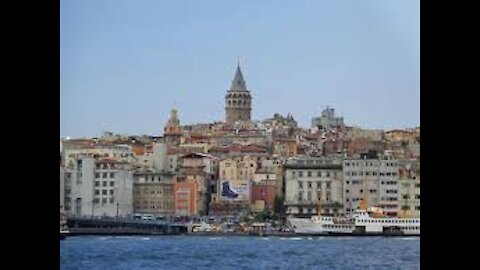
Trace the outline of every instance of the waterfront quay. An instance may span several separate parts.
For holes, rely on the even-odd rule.
[[[139,220],[127,218],[97,217],[74,217],[69,218],[67,221],[67,225],[69,228],[69,235],[142,235],[146,234],[173,235],[186,233],[188,229],[188,225],[184,224],[163,221],[149,220]]]

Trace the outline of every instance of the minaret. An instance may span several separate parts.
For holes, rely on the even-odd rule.
[[[251,105],[252,98],[249,90],[247,90],[245,82],[239,65],[238,63],[236,72],[230,88],[227,92],[225,99],[226,103],[226,122],[232,123],[238,121],[251,121]]]

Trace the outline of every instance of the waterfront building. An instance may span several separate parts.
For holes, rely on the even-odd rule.
[[[133,207],[135,213],[148,214],[153,214],[157,216],[172,215],[175,213],[174,205],[173,184],[174,174],[166,172],[157,171],[153,169],[141,169],[133,172],[134,183],[133,186]]]
[[[133,213],[132,193],[133,185],[133,177],[128,163],[106,158],[104,159],[97,159],[90,157],[82,157],[75,160],[68,187],[71,191],[70,200],[68,207],[71,214],[83,216],[127,216]]]
[[[187,176],[183,175],[174,177],[173,189],[174,199],[174,209],[175,215],[180,216],[192,216],[200,214],[201,210],[199,207],[202,203],[199,203],[199,198],[197,190],[199,189],[194,175]]]
[[[361,200],[365,200],[368,207],[376,206],[383,208],[385,214],[392,216],[396,216],[399,209],[399,189],[398,191],[399,178],[398,174],[399,170],[398,161],[390,156],[382,156],[378,158],[374,158],[371,156],[365,156],[361,159],[347,159],[343,161],[343,186],[344,212],[350,214],[359,208]]]
[[[342,164],[341,160],[329,159],[321,157],[296,157],[288,159],[284,165],[285,177],[285,206],[287,215],[310,216],[318,213],[319,207],[323,214],[342,214],[342,188]]]
[[[399,203],[400,209],[398,215],[402,217],[409,217],[416,218],[420,217],[420,163],[416,160],[399,160],[399,180],[398,184],[399,188]]]
[[[63,208],[65,207],[65,171],[66,169],[64,167],[60,166],[60,207]]]
[[[252,183],[251,190],[251,205],[250,207],[252,212],[261,212],[265,211],[272,212],[276,209],[274,209],[275,198],[277,194],[277,190],[276,183],[271,180],[266,180],[256,183]]]

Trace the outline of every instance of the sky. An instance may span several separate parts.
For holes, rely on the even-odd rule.
[[[420,126],[420,29],[419,0],[337,0],[333,1],[311,0],[241,0],[177,0],[60,0],[60,137],[100,136],[106,131],[122,134],[149,135],[161,135],[172,108],[177,108],[181,124],[205,123],[224,120],[225,93],[230,86],[239,60],[246,84],[252,95],[252,119],[259,120],[272,117],[274,113],[292,114],[301,127],[309,127],[312,117],[318,116],[328,106],[335,108],[336,115],[343,116],[346,124],[365,128],[386,129]]]

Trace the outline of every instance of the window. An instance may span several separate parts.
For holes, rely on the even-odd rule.
[[[317,173],[317,177],[321,177],[321,172],[319,170]]]
[[[347,176],[350,176],[351,173],[348,171],[344,174]]]
[[[363,193],[363,189],[360,189],[360,193]]]
[[[100,173],[95,173],[95,178],[100,178]]]
[[[100,191],[99,190],[95,190],[95,195],[99,195],[100,193]]]
[[[298,200],[301,201],[303,200],[303,193],[304,192],[300,191],[298,193]]]
[[[375,176],[377,175],[377,172],[372,172],[372,175]]]
[[[312,182],[310,181],[308,181],[308,188],[312,188]]]
[[[298,187],[301,188],[303,188],[303,182],[301,181],[298,182]]]
[[[402,210],[410,210],[410,206],[402,206]]]
[[[416,184],[415,185],[416,188],[420,188],[420,184],[418,183]]]
[[[107,186],[107,182],[105,181],[103,181],[103,186],[106,187]]]
[[[345,189],[347,190],[344,192],[349,193],[349,189]]]
[[[95,187],[97,187],[101,184],[100,183],[99,181],[95,181]]]
[[[420,210],[420,206],[416,206],[415,209],[416,210]]]
[[[411,197],[408,195],[403,195],[403,199],[409,199]]]
[[[112,171],[110,174],[110,178],[114,178],[114,173]]]
[[[114,190],[113,189],[109,191],[109,194],[112,195],[114,194]]]
[[[95,204],[98,204],[100,202],[99,198],[95,198],[94,201]]]
[[[114,181],[110,181],[110,186],[113,187],[114,185]]]
[[[107,190],[102,190],[102,195],[107,195]]]
[[[347,184],[349,184],[351,182],[347,180],[346,183]]]
[[[307,200],[310,201],[312,200],[312,196],[311,191],[308,191],[307,196]]]
[[[363,171],[360,171],[359,174],[361,176],[363,176]]]
[[[299,171],[299,177],[303,177],[303,171]]]
[[[415,195],[415,199],[420,199],[420,195]]]
[[[107,203],[107,199],[106,198],[102,198],[102,204],[103,204]]]
[[[107,178],[107,173],[103,173],[102,177],[105,178]]]
[[[326,177],[330,177],[330,172],[326,172]]]
[[[295,176],[296,174],[296,172],[294,171],[292,171],[292,176]]]
[[[365,172],[365,175],[368,176],[370,175],[370,172]]]
[[[114,203],[114,198],[110,198],[109,202],[110,200],[110,203]]]
[[[326,187],[327,189],[330,188],[330,182],[326,182]]]
[[[308,171],[307,173],[307,177],[311,177],[312,175],[311,171]]]

